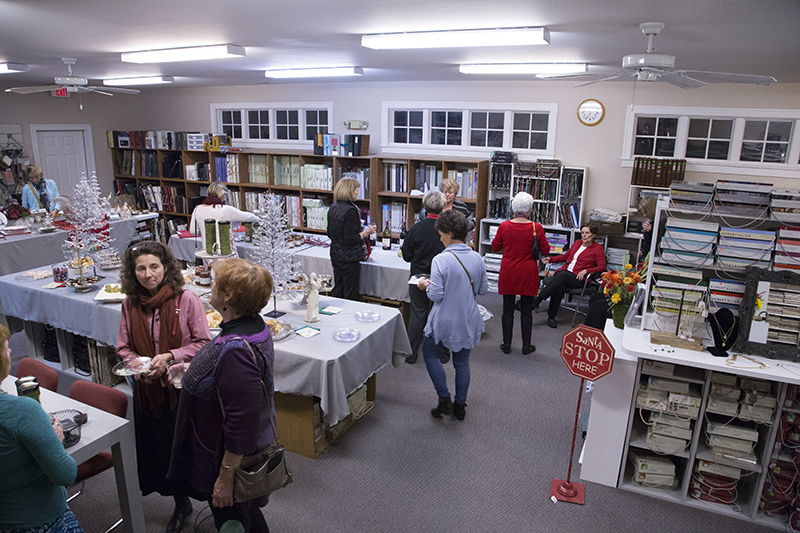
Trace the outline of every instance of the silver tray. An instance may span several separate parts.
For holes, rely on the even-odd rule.
[[[293,331],[293,327],[288,323],[284,321],[277,320],[271,319],[266,319],[265,322],[269,328],[273,341],[281,340],[287,338]]]
[[[117,363],[112,369],[113,373],[119,376],[131,376],[149,372],[150,369],[151,357],[140,356],[136,361],[136,367],[130,367],[126,366],[124,361]]]

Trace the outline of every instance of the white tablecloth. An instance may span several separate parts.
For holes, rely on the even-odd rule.
[[[408,287],[407,283],[410,276],[410,264],[398,256],[397,244],[391,251],[384,251],[381,247],[374,248],[369,260],[361,263],[361,270],[359,290],[361,294],[399,301],[409,302]],[[295,250],[294,258],[302,272],[332,275],[333,271],[328,247],[305,245]],[[169,246],[177,258],[191,263],[195,261],[195,251],[202,248],[199,238],[181,238],[174,234],[169,241]],[[236,243],[239,256],[246,259],[252,259],[255,246],[251,243]]]
[[[320,315],[320,322],[311,325],[320,329],[320,334],[309,339],[294,335],[275,343],[275,387],[278,392],[319,397],[326,422],[331,426],[348,415],[347,395],[355,391],[372,375],[392,360],[393,352],[403,356],[411,353],[410,345],[402,317],[398,309],[320,296],[320,308],[330,305],[343,308],[341,313],[332,316]],[[86,293],[76,293],[72,288],[42,289],[52,278],[36,281],[28,281],[17,273],[0,277],[0,299],[6,314],[24,320],[46,324],[111,345],[115,345],[121,318],[121,304],[103,304],[93,299],[100,287]],[[305,308],[300,306],[297,300],[279,300],[278,308],[288,313],[281,318],[297,328],[304,325]],[[357,328],[361,333],[361,338],[355,343],[343,343],[332,339],[333,332],[342,327]],[[355,321],[354,312],[372,309],[381,315],[381,319],[373,324]],[[101,283],[111,283],[117,280],[118,271],[110,271]]]

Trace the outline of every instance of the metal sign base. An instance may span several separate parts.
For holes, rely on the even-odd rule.
[[[564,501],[583,505],[585,502],[585,486],[581,483],[574,483],[563,480],[551,479],[550,496],[555,498],[560,501]]]

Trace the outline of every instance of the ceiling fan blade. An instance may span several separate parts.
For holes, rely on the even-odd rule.
[[[55,85],[49,85],[47,86],[38,86],[18,87],[14,87],[6,89],[5,92],[8,92],[18,94],[29,94],[52,91],[61,88],[61,86]]]
[[[596,76],[596,74],[588,73],[583,73],[579,74],[536,74],[534,78],[539,79],[555,80],[564,79],[583,78],[592,76]]]
[[[107,92],[111,93],[130,94],[140,94],[141,91],[137,89],[133,89],[118,87],[110,87],[104,86],[102,87],[89,87],[95,90],[100,89]]]
[[[776,79],[770,76],[742,74],[702,71],[686,70],[678,70],[674,73],[687,74],[692,78],[707,83],[746,83],[764,85],[770,85],[778,82]]]
[[[113,96],[113,94],[104,90],[102,90],[96,87],[84,87],[78,92],[88,92],[100,94],[107,96]]]
[[[574,86],[575,88],[590,85],[596,83],[627,77],[634,76],[637,74],[635,72],[631,74],[629,73],[624,73],[596,80],[594,80]]]
[[[669,72],[663,71],[658,79],[683,89],[689,89],[702,87],[708,84],[706,83],[688,76],[679,71],[673,72]]]

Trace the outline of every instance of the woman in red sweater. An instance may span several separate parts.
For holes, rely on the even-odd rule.
[[[541,256],[546,256],[549,252],[549,244],[546,239],[545,232],[540,224],[531,222],[528,217],[533,204],[532,195],[520,191],[511,202],[513,218],[501,224],[492,243],[493,251],[503,250],[498,287],[499,294],[503,295],[503,307],[502,322],[503,340],[500,348],[506,354],[510,353],[513,330],[514,308],[516,295],[521,295],[521,317],[522,353],[529,354],[535,350],[535,346],[531,344],[533,302],[539,287],[539,273],[538,262],[532,258],[532,250],[535,238],[539,245]]]
[[[552,279],[534,299],[534,307],[538,307],[542,300],[550,298],[548,313],[548,327],[557,328],[555,318],[566,289],[582,287],[587,275],[605,271],[606,267],[605,255],[603,246],[594,241],[597,235],[598,227],[596,223],[591,222],[581,227],[581,240],[574,243],[566,254],[550,257],[543,257],[542,262],[546,264],[550,262],[565,262],[564,266],[556,272]]]

